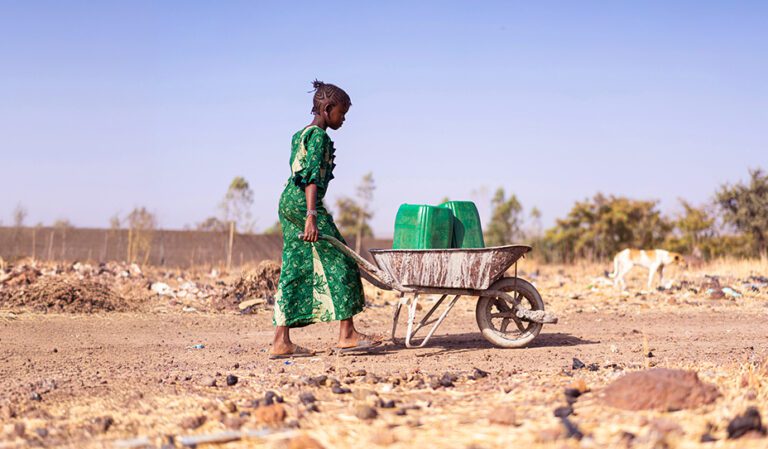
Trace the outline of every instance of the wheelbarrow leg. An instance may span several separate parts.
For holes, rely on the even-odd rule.
[[[392,332],[391,336],[391,340],[393,343],[397,343],[396,334],[396,330],[398,326],[399,317],[402,306],[408,302],[408,297],[402,297],[394,304],[393,321]]]
[[[412,299],[409,308],[408,327],[405,339],[405,346],[408,348],[415,348],[425,346],[433,334],[447,316],[450,311],[457,302],[461,295],[455,295],[438,319],[428,323],[428,318],[432,315],[441,304],[447,295],[444,295],[430,310],[420,322],[416,330],[412,330],[415,319],[415,312],[418,299],[417,293]],[[417,345],[411,344],[411,340],[420,329],[426,325],[433,323],[435,323],[421,342]]]

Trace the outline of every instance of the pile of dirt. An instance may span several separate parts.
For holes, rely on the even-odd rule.
[[[254,272],[245,274],[233,284],[231,288],[226,291],[221,295],[212,299],[212,306],[218,310],[238,310],[241,302],[254,299],[264,299],[266,303],[273,304],[278,285],[281,267],[279,263],[269,260],[265,260],[260,263]]]
[[[89,313],[126,310],[125,303],[106,285],[88,280],[74,280],[57,277],[42,277],[33,283],[3,294],[0,298],[0,307],[7,308],[21,308],[40,312]]]
[[[696,372],[690,371],[658,368],[631,373],[618,379],[605,388],[603,395],[603,399],[606,404],[618,408],[628,410],[652,410],[671,411],[694,408],[715,401],[720,395],[716,386],[701,382]]]

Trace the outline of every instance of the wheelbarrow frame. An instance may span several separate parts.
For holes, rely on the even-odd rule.
[[[506,314],[498,313],[512,320],[520,327],[521,320],[539,323],[556,323],[558,319],[554,315],[540,311],[532,311],[520,306],[520,299],[517,287],[517,265],[520,258],[530,251],[532,247],[521,245],[514,245],[507,247],[488,248],[487,251],[498,250],[515,247],[519,250],[522,246],[524,251],[505,267],[501,267],[500,274],[489,282],[490,286],[484,289],[442,287],[438,286],[404,285],[383,267],[378,267],[361,256],[339,240],[331,236],[320,234],[318,238],[327,242],[356,262],[361,269],[361,276],[375,286],[384,290],[394,290],[400,292],[401,297],[394,307],[391,339],[397,343],[396,332],[402,307],[407,305],[408,313],[407,328],[403,344],[408,348],[424,347],[458,301],[461,296],[482,297],[489,297],[502,299],[511,306],[511,311]],[[419,298],[423,294],[441,296],[416,325],[415,321]],[[502,274],[514,265],[514,284],[515,296],[493,287],[501,280],[505,279]],[[417,343],[412,340],[419,331],[432,324],[423,340]],[[430,319],[449,296],[453,296],[448,302],[444,311],[436,318]],[[372,254],[376,252],[393,252],[389,250],[372,250]],[[422,250],[392,250],[397,251],[424,251]],[[299,238],[304,236],[300,233]]]

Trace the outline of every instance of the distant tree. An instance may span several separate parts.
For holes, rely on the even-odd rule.
[[[13,212],[13,219],[14,227],[19,228],[23,227],[26,218],[28,214],[27,209],[20,203],[18,203]]]
[[[673,222],[675,229],[675,235],[670,235],[668,243],[675,251],[694,255],[707,258],[711,256],[707,243],[715,236],[715,220],[705,207],[696,207],[684,199],[678,199],[683,209],[683,210]]]
[[[491,219],[486,229],[484,240],[488,246],[495,246],[508,244],[519,238],[521,233],[522,217],[522,206],[514,193],[507,199],[503,188],[499,187],[496,191],[491,201],[492,208]]]
[[[557,220],[555,227],[546,231],[545,238],[548,246],[558,254],[557,260],[570,261],[577,257],[595,260],[603,260],[611,257],[620,250],[628,247],[643,248],[654,248],[663,242],[672,228],[672,224],[663,218],[657,208],[657,201],[649,201],[633,200],[625,197],[605,196],[599,193],[591,199],[576,202],[567,216]]]
[[[70,229],[74,227],[70,221],[69,219],[64,218],[60,218],[53,222],[53,227],[59,229]]]
[[[155,230],[157,226],[157,220],[156,216],[144,207],[136,207],[126,216],[126,222],[129,230],[127,259],[128,263],[139,262],[146,265],[151,253],[152,245]]]
[[[446,196],[442,198],[438,204],[443,204],[449,202],[450,200],[448,196]]]
[[[346,236],[356,236],[361,233],[364,237],[372,237],[372,230],[365,219],[371,217],[366,217],[361,207],[355,199],[348,197],[342,197],[337,199],[336,204],[336,208],[338,211],[335,221],[341,233]],[[360,227],[360,217],[364,216],[363,225]]]
[[[761,169],[749,170],[750,178],[749,184],[722,185],[716,194],[716,202],[723,213],[724,222],[733,226],[738,231],[751,236],[755,253],[764,258],[768,256],[768,175]]]
[[[282,233],[282,227],[280,221],[276,221],[273,225],[265,229],[264,234],[267,235],[281,235]]]
[[[116,213],[110,218],[109,222],[110,230],[115,231],[117,231],[121,229],[121,220],[118,213]]]
[[[251,211],[254,199],[254,194],[247,181],[242,176],[238,176],[233,179],[228,188],[224,198],[220,204],[223,221],[226,223],[234,222],[236,229],[240,232],[249,233],[253,232],[254,224]]]
[[[542,224],[541,220],[542,214],[538,208],[534,206],[531,210],[529,214],[529,218],[528,237],[530,239],[539,239],[542,235]]]
[[[374,216],[371,207],[375,185],[373,174],[370,172],[364,175],[356,189],[356,199],[345,197],[339,198],[336,203],[338,211],[337,223],[343,235],[354,235],[356,239],[355,250],[360,253],[363,237],[373,237],[372,229],[369,224],[369,220]]]
[[[228,230],[228,224],[216,217],[209,217],[196,225],[195,229],[199,231],[214,231],[219,232]]]

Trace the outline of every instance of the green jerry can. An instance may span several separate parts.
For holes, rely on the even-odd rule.
[[[440,205],[440,207],[446,208],[452,211],[454,219],[452,248],[484,248],[484,242],[479,214],[477,209],[474,203],[469,201],[450,201]]]
[[[448,208],[425,205],[402,204],[399,208],[396,216],[393,243],[393,249],[442,249],[451,248],[454,228],[452,211]]]

